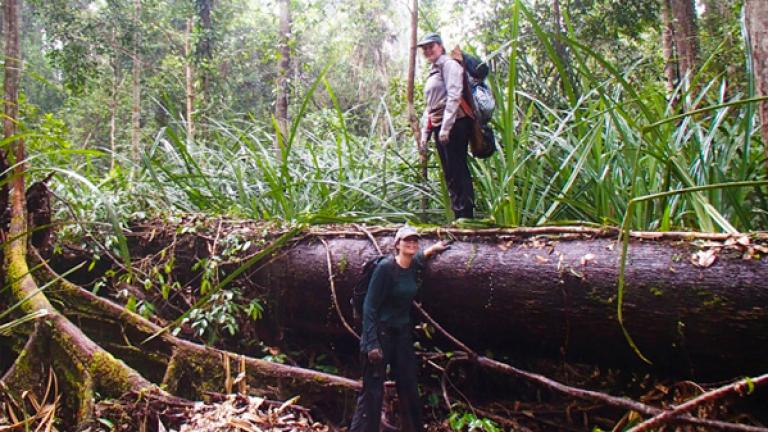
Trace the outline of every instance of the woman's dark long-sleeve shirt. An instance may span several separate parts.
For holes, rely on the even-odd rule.
[[[368,352],[374,349],[381,348],[378,338],[378,331],[380,326],[393,327],[402,327],[410,324],[411,320],[410,314],[411,304],[418,290],[417,273],[423,267],[425,259],[423,251],[419,251],[414,257],[409,268],[401,268],[393,256],[388,257],[380,262],[373,272],[363,306],[363,329],[361,341],[361,352]]]

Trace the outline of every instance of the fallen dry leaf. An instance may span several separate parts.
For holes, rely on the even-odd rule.
[[[587,254],[581,257],[580,262],[582,266],[584,266],[591,261],[593,261],[596,257],[594,254],[590,253]]]
[[[694,266],[704,268],[711,267],[709,266],[713,265],[717,258],[718,249],[709,249],[703,250],[697,252],[691,256],[691,261]]]

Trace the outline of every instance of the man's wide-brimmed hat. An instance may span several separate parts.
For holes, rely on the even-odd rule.
[[[394,243],[396,244],[400,242],[399,241],[409,237],[413,237],[414,236],[418,237],[420,236],[416,229],[410,226],[406,225],[397,230],[395,237]]]
[[[419,47],[426,45],[430,43],[436,43],[440,45],[444,44],[443,43],[441,36],[437,33],[430,33],[423,37],[417,44],[418,48]]]

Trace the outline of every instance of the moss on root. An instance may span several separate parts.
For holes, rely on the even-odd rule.
[[[99,391],[109,395],[118,396],[123,394],[133,389],[129,374],[126,366],[110,354],[104,351],[97,351],[93,356],[89,368],[89,372],[97,379]]]
[[[222,360],[212,356],[201,356],[197,353],[191,352],[182,348],[177,348],[168,366],[163,382],[164,388],[171,393],[191,399],[203,399],[207,392],[220,392],[224,390],[225,375]]]

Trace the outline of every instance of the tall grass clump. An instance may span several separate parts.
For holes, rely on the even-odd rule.
[[[251,218],[309,222],[326,222],[400,220],[414,217],[420,198],[425,195],[432,201],[440,201],[438,190],[419,181],[416,150],[397,134],[360,136],[353,135],[346,127],[345,115],[327,81],[322,75],[307,93],[286,137],[278,133],[275,125],[269,127],[252,122],[211,122],[206,129],[208,136],[206,142],[188,142],[182,130],[167,128],[161,131],[145,154],[142,166],[146,188],[161,192],[175,208],[185,211],[235,214]],[[306,110],[307,104],[321,82],[332,106],[312,112]],[[385,108],[378,115],[391,126],[393,122]]]
[[[712,184],[762,180],[766,178],[764,153],[758,149],[759,135],[755,133],[754,94],[732,95],[726,100],[725,79],[699,83],[697,75],[681,84],[672,95],[667,95],[662,85],[639,85],[631,80],[632,69],[623,72],[599,54],[565,35],[561,41],[569,47],[571,64],[568,69],[552,47],[555,36],[542,31],[531,14],[521,2],[516,2],[513,11],[513,38],[505,76],[495,75],[492,83],[497,99],[497,115],[494,121],[501,146],[499,157],[474,164],[480,204],[497,223],[504,225],[534,225],[572,222],[619,225],[633,197]],[[765,187],[743,187],[704,190],[651,202],[638,202],[629,223],[633,229],[666,230],[674,228],[714,231],[754,230],[767,226]],[[522,75],[531,68],[519,68],[524,52],[515,41],[523,18],[528,19],[534,33],[541,40],[561,82],[559,96],[549,103],[519,89],[521,80],[540,80],[544,77]]]

